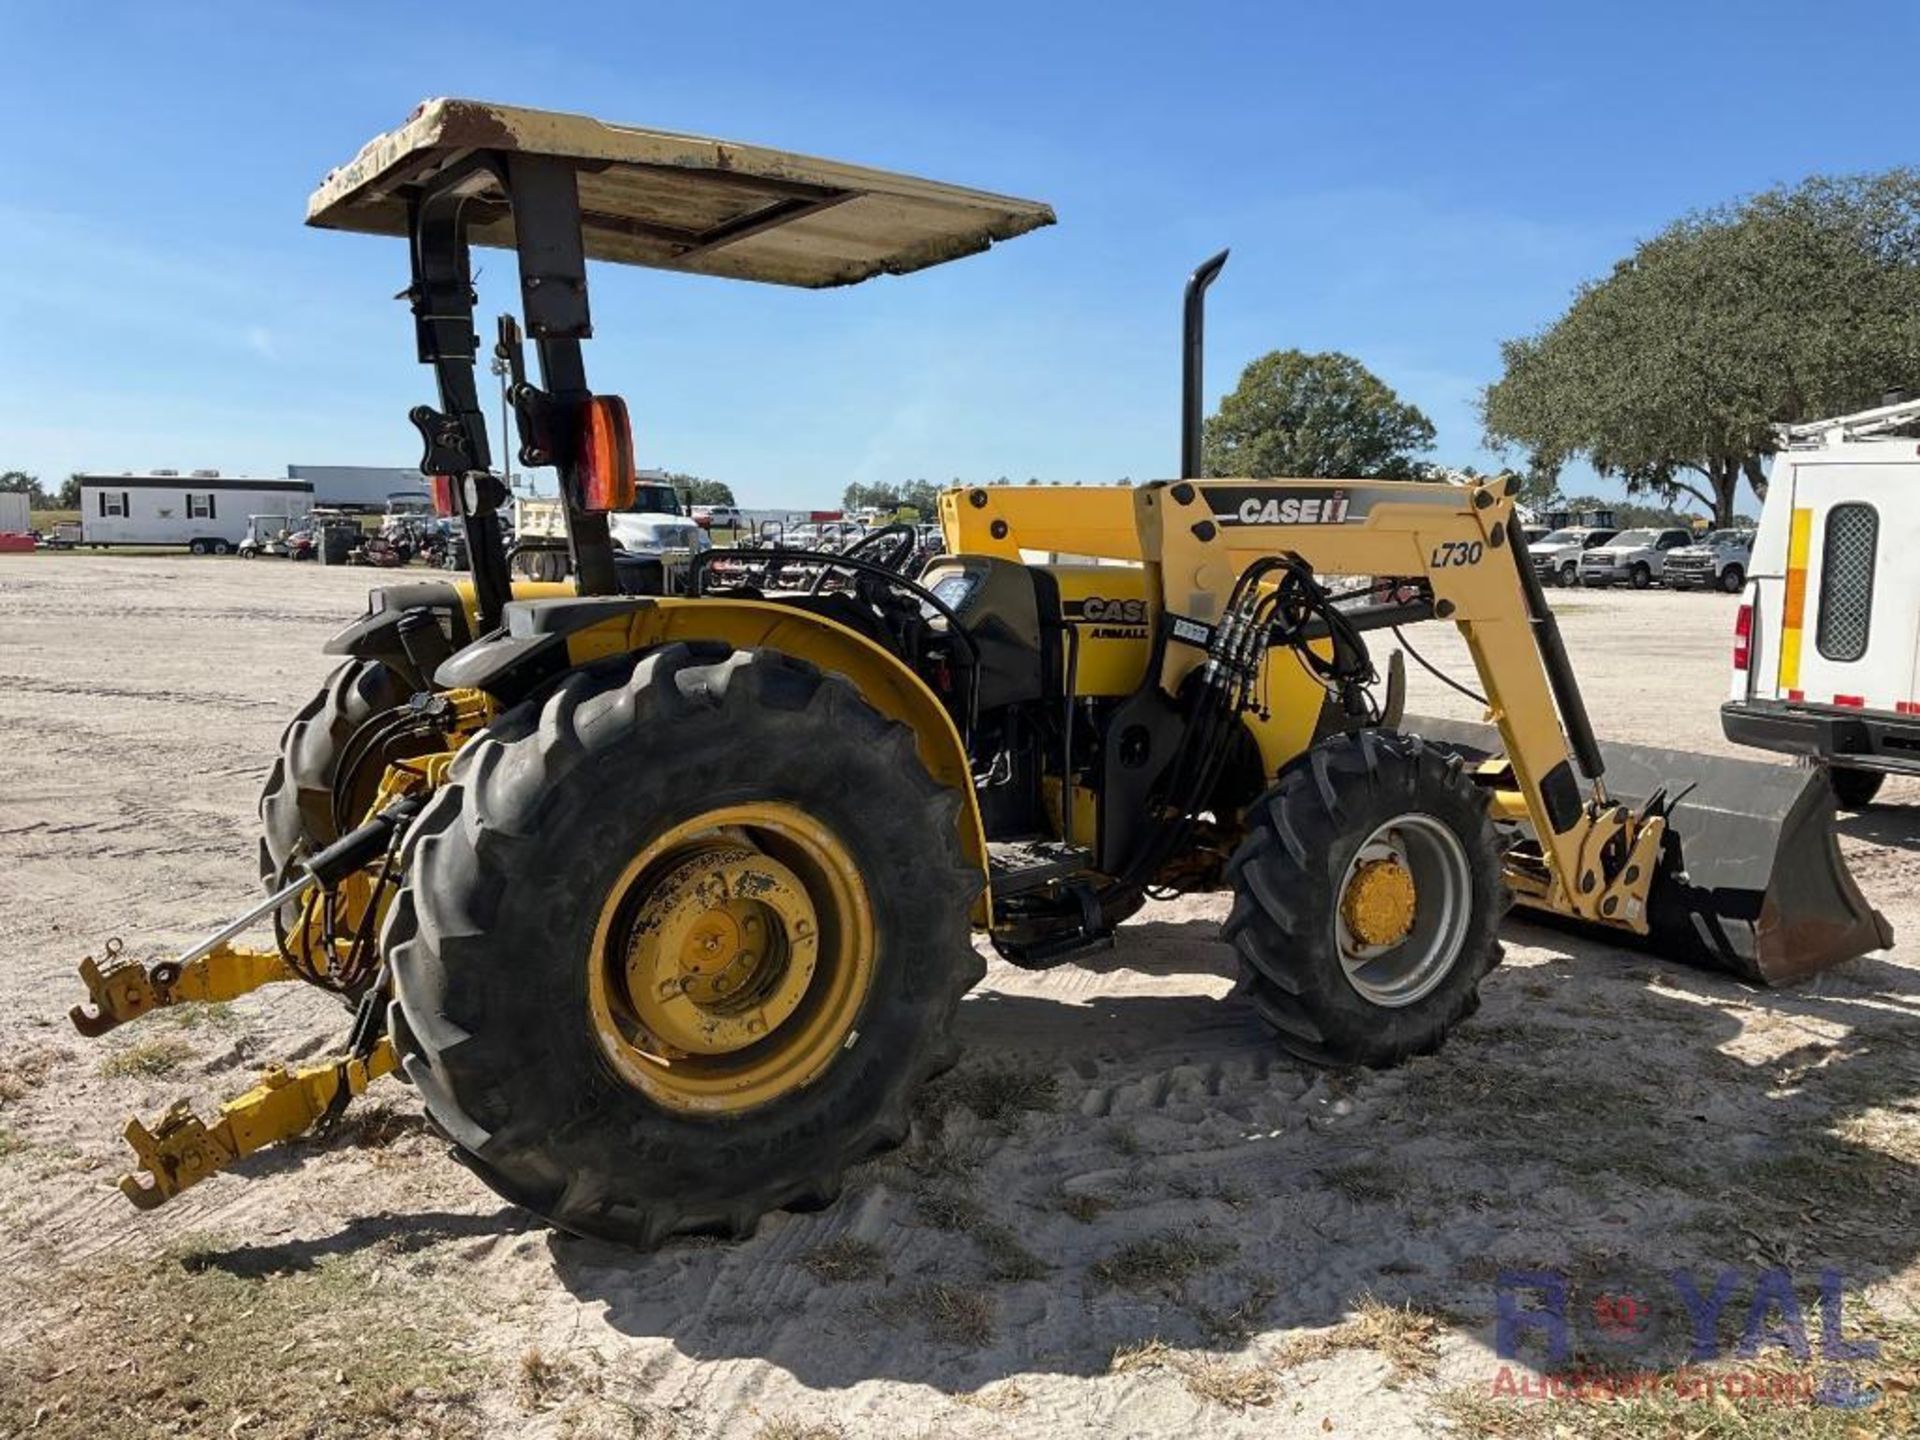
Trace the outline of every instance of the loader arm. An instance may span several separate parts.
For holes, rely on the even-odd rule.
[[[1507,877],[1520,900],[1572,917],[1642,933],[1665,820],[1658,813],[1637,817],[1606,795],[1580,698],[1546,608],[1529,588],[1524,549],[1516,549],[1512,499],[1506,479],[1461,486],[1446,483],[1219,480],[1152,485],[1133,493],[1154,624],[1168,634],[1157,683],[1170,696],[1208,659],[1205,641],[1236,578],[1267,557],[1292,553],[1320,574],[1423,578],[1431,589],[1434,615],[1457,623],[1469,647],[1503,753],[1483,766],[1499,818],[1526,822],[1539,843],[1539,860],[1516,852]]]

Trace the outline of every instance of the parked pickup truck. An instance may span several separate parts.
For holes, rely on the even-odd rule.
[[[1692,542],[1691,531],[1682,527],[1667,529],[1633,529],[1620,532],[1604,544],[1585,550],[1580,557],[1579,576],[1581,585],[1604,588],[1616,582],[1625,582],[1637,589],[1644,589],[1662,578],[1669,555]]]
[[[1751,530],[1724,529],[1711,532],[1693,544],[1673,550],[1665,559],[1664,580],[1669,589],[1717,588],[1728,593],[1739,593],[1748,573],[1755,532]]]
[[[1536,573],[1543,583],[1570,586],[1578,584],[1580,556],[1586,548],[1610,541],[1617,532],[1608,528],[1570,527],[1553,531],[1536,542],[1530,542],[1529,554]]]

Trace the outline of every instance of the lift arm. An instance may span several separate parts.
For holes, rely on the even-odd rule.
[[[1261,558],[1295,554],[1320,574],[1423,578],[1432,589],[1435,616],[1455,621],[1466,641],[1505,754],[1486,768],[1502,818],[1527,821],[1540,844],[1540,865],[1510,861],[1508,880],[1521,899],[1578,918],[1645,933],[1647,899],[1665,823],[1657,813],[1638,817],[1606,797],[1597,750],[1574,677],[1516,531],[1509,480],[1473,483],[1206,480],[1144,486],[1133,497],[1154,622],[1169,634],[1158,683],[1171,696],[1206,658],[1205,642],[1237,577]]]

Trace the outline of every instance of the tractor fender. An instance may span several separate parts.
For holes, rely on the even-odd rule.
[[[964,853],[979,872],[983,887],[975,919],[984,926],[986,910],[987,845],[966,748],[953,720],[930,688],[892,653],[837,621],[789,606],[761,601],[629,596],[582,598],[569,597],[515,602],[505,607],[503,629],[470,645],[440,666],[433,679],[437,688],[481,688],[511,703],[575,668],[618,656],[642,653],[674,642],[722,642],[736,649],[771,649],[845,677],[875,710],[912,730],[920,758],[936,781],[953,792],[960,803],[955,822]]]
[[[386,586],[370,590],[367,613],[336,632],[322,647],[325,654],[384,663],[417,689],[427,689],[428,679],[411,662],[399,628],[408,615],[422,611],[433,613],[451,649],[460,650],[472,637],[472,608],[470,596],[463,597],[458,586],[451,582],[433,581]]]
[[[474,639],[477,628],[477,601],[471,580],[414,582],[378,587],[370,591],[367,612],[335,633],[323,646],[323,654],[384,662],[420,689],[430,688],[431,676],[416,673],[400,636],[400,624],[411,613],[424,609],[436,615],[451,651],[459,651]],[[519,581],[512,587],[515,600],[573,598],[571,583]]]

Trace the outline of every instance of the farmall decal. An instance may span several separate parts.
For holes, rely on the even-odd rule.
[[[1080,624],[1090,624],[1095,627],[1088,636],[1093,639],[1139,639],[1146,635],[1147,609],[1145,600],[1138,598],[1110,599],[1097,596],[1088,596],[1081,600],[1067,600],[1062,605],[1067,620]]]

